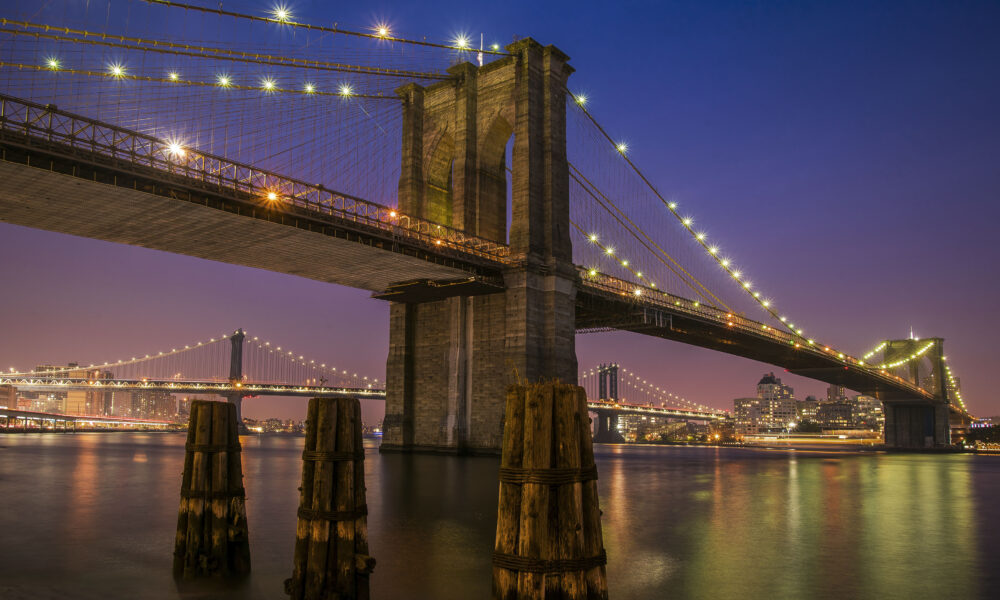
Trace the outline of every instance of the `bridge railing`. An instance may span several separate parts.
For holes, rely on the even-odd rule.
[[[203,188],[256,198],[263,208],[281,210],[293,206],[315,214],[329,216],[377,229],[394,237],[416,240],[434,249],[447,248],[502,263],[510,253],[505,244],[466,234],[457,229],[399,213],[396,209],[295,179],[185,147],[178,142],[158,138],[60,110],[55,107],[0,94],[0,129],[68,146],[74,149],[184,177],[187,185],[196,180]]]
[[[622,297],[628,297],[638,304],[661,307],[673,313],[679,313],[702,319],[707,319],[732,329],[741,331],[759,338],[765,338],[794,347],[798,350],[840,362],[849,367],[864,371],[871,376],[894,385],[911,388],[915,393],[929,395],[927,391],[904,379],[874,365],[867,365],[860,360],[780,329],[721,309],[617,278],[599,272],[591,275],[591,271],[583,267],[577,267],[583,285]]]

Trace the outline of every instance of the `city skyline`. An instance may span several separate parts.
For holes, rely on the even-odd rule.
[[[440,9],[465,23],[434,23],[414,8],[386,3],[383,16],[397,31],[431,31],[446,39],[457,28],[498,38],[528,34],[564,49],[577,69],[570,86],[587,94],[591,109],[628,143],[630,155],[670,197],[677,197],[775,299],[821,341],[860,354],[885,337],[906,338],[912,326],[917,335],[944,337],[971,412],[981,417],[1000,412],[988,381],[990,309],[1000,298],[1000,283],[984,278],[997,257],[989,229],[997,216],[997,174],[991,163],[1000,139],[991,109],[1000,101],[1000,85],[986,74],[1000,52],[986,25],[998,9],[988,6],[949,12],[943,4],[923,4],[916,8],[803,6],[778,14],[760,6],[728,11],[684,4],[656,8],[659,18],[637,23],[626,7],[565,22],[555,5],[540,11],[531,31],[520,31],[513,16],[496,7],[474,11],[458,3]],[[357,371],[383,372],[388,348],[388,306],[363,292],[279,274],[0,224],[0,273],[9,291],[0,302],[5,343],[0,346],[0,365],[25,367],[48,362],[89,362],[186,342],[208,331],[259,330],[306,354],[340,362]],[[610,360],[630,365],[637,372],[663,374],[658,383],[691,400],[723,409],[751,388],[748,383],[772,367],[690,346],[622,333],[578,335],[577,353],[581,369]],[[251,416],[295,417],[305,409],[301,401],[250,400],[246,408]],[[668,57],[643,62],[641,83],[620,67],[621,57]],[[826,385],[781,373],[803,395],[819,395]],[[295,8],[304,20],[325,20],[329,9],[307,3]],[[606,27],[631,32],[614,39],[615,59],[607,57]],[[360,9],[342,8],[349,23],[374,20]]]

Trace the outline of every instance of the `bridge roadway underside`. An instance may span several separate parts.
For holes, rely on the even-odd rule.
[[[185,177],[173,176],[176,181],[164,181],[164,173],[151,170],[144,178],[135,165],[128,165],[128,171],[66,158],[59,153],[22,149],[0,141],[0,221],[45,230],[154,249],[243,266],[254,267],[367,290],[381,292],[397,281],[422,278],[439,280],[469,277],[478,267],[444,252],[432,253],[364,225],[324,215],[313,217],[286,211],[269,210],[261,206],[259,199],[217,195],[193,185],[184,185]]]
[[[688,312],[645,302],[630,296],[621,296],[591,288],[584,284],[577,293],[576,322],[577,329],[608,328],[635,332],[727,353],[781,367],[794,374],[838,385],[887,401],[904,401],[917,404],[933,404],[930,397],[916,397],[913,391],[904,385],[895,386],[888,382],[874,377],[863,369],[846,365],[833,354],[817,353],[762,335],[756,335],[737,328],[732,328],[714,318],[694,316]],[[643,318],[643,308],[656,310],[670,316],[665,324],[657,324]]]

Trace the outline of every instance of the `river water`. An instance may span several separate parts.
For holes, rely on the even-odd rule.
[[[782,599],[821,598],[839,599],[1000,598],[1000,456],[839,453],[730,448],[596,445],[611,599],[712,598]],[[185,598],[283,598],[282,581],[291,574],[302,437],[247,437],[242,440],[253,575],[240,589],[179,593],[170,576],[183,456],[184,434],[142,433],[0,435],[0,598],[166,599]],[[495,530],[498,462],[497,458],[382,455],[372,441],[365,443],[371,550],[378,562],[371,583],[375,599],[474,599],[490,597],[490,561]]]

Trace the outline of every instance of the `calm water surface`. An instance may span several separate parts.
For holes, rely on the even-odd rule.
[[[596,446],[611,599],[710,598],[791,599],[997,598],[1000,591],[1000,456],[846,454],[711,448]],[[0,436],[0,598],[138,598],[283,598],[282,582],[291,572],[302,438],[243,437],[253,575],[241,589],[179,593],[170,576],[183,455],[183,434],[104,433],[63,435],[39,434]],[[472,599],[490,597],[490,555],[495,531],[498,460],[489,458],[382,455],[371,442],[366,448],[370,546],[378,562],[372,580],[373,599]]]

